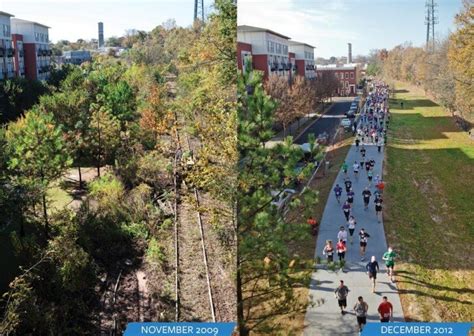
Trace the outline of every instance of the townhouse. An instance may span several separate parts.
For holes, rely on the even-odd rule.
[[[316,70],[316,77],[320,77],[323,72],[328,72],[335,76],[339,81],[341,85],[337,93],[344,96],[349,95],[356,95],[356,88],[360,78],[360,72],[358,64],[352,63],[347,64],[337,64],[321,65],[317,65]]]
[[[296,75],[295,60],[295,54],[289,52],[289,42],[290,38],[286,36],[268,29],[243,25],[238,27],[237,34],[237,39],[238,43],[237,48],[238,68],[245,71],[246,67],[249,66],[253,69],[263,71],[265,81],[271,75],[275,74],[280,76],[284,76],[289,78]]]
[[[52,52],[49,47],[49,27],[45,25],[36,22],[15,18],[11,18],[11,25],[13,33],[22,37],[21,43],[23,49],[24,67],[24,71],[26,78],[31,79],[45,80],[49,77],[51,68],[51,60]]]

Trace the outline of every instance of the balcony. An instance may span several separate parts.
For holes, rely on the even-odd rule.
[[[13,57],[14,55],[15,50],[12,48],[8,48],[6,49],[7,57]]]
[[[5,49],[4,48],[0,48],[0,57],[4,57],[5,55]]]
[[[19,56],[22,57],[24,57],[24,51],[22,50],[19,51]]]

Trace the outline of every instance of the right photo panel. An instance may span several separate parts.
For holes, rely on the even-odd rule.
[[[474,4],[473,0],[375,1],[239,0],[238,5],[237,49],[238,83],[238,190],[237,195],[238,247],[236,280],[239,335],[297,335],[302,336],[377,335],[374,322],[432,322],[474,321],[473,294],[474,262],[472,255],[474,212],[472,207],[474,196],[474,66],[472,59],[474,48]],[[400,332],[395,335],[414,335]]]

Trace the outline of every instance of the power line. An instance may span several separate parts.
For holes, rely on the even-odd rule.
[[[195,22],[198,18],[199,19],[203,22],[204,22],[204,0],[194,0],[194,20]]]
[[[431,47],[433,51],[435,47],[435,24],[439,24],[438,16],[436,16],[436,7],[439,5],[434,1],[436,0],[426,0],[426,4],[425,5],[426,9],[425,24],[427,26],[426,35],[426,48],[427,50]]]

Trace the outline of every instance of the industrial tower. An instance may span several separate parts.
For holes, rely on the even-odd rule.
[[[194,0],[194,20],[195,22],[198,18],[199,19],[204,22],[204,0]]]
[[[436,9],[435,8],[439,5],[434,1],[436,0],[426,0],[426,4],[425,5],[427,12],[426,11],[425,23],[427,26],[426,44],[426,48],[427,50],[431,48],[431,50],[435,50],[435,24],[439,24],[438,18],[439,17],[435,16]]]

